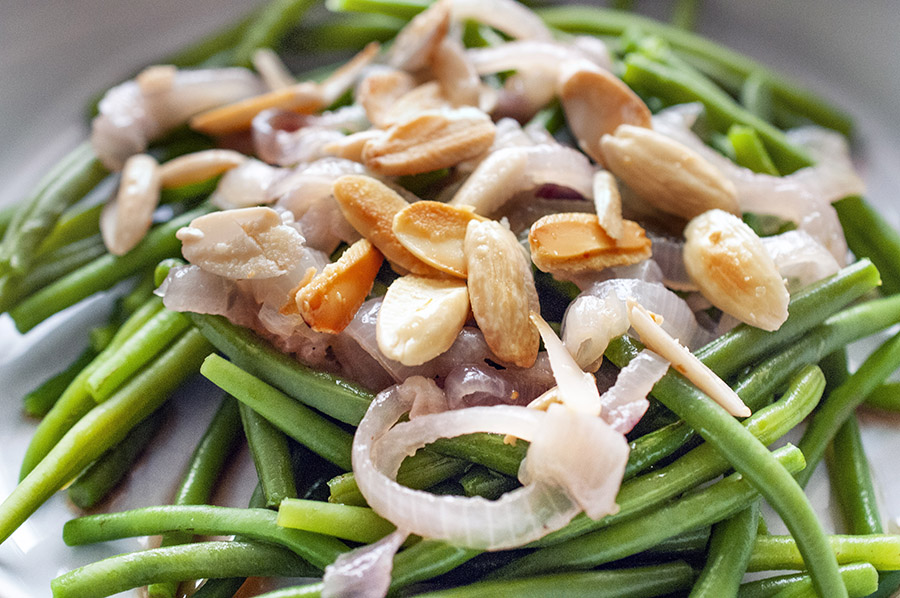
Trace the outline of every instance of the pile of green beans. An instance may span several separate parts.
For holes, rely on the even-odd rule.
[[[182,382],[199,373],[225,393],[194,451],[169,505],[82,516],[65,523],[62,539],[71,546],[142,536],[162,536],[159,547],[109,558],[62,574],[51,583],[56,598],[88,598],[148,586],[149,598],[176,598],[181,583],[201,581],[198,598],[233,597],[248,576],[321,577],[326,568],[355,545],[375,542],[395,529],[368,507],[351,470],[353,431],[375,396],[361,384],[302,365],[257,335],[219,316],[170,312],[152,292],[178,260],[176,230],[213,209],[205,200],[215,188],[216,179],[163,192],[170,213],[132,251],[117,257],[106,253],[99,235],[100,202],[116,182],[86,143],[62,159],[21,206],[0,209],[0,307],[23,333],[89,297],[125,282],[131,286],[76,360],[25,396],[23,410],[40,421],[22,462],[20,483],[0,506],[0,542],[4,541],[53,494],[67,486],[70,500],[83,510],[102,505],[167,421],[166,401]],[[615,512],[596,521],[579,514],[568,525],[520,549],[488,554],[430,539],[410,538],[394,558],[390,592],[435,597],[499,596],[642,597],[886,596],[900,587],[900,536],[885,534],[855,412],[864,405],[900,411],[900,384],[889,379],[900,366],[900,336],[888,337],[852,374],[847,370],[845,346],[900,324],[900,235],[861,197],[848,197],[834,204],[856,262],[791,296],[788,319],[775,333],[741,325],[696,351],[697,357],[732,387],[754,414],[738,422],[673,369],[653,387],[651,413],[629,439],[630,453]],[[689,32],[698,12],[698,0],[678,0],[667,25],[625,11],[577,5],[537,9],[558,35],[589,34],[615,41],[614,70],[653,107],[692,101],[703,104],[706,140],[741,166],[776,177],[813,164],[807,153],[789,142],[782,129],[799,117],[848,135],[852,124],[845,113],[759,64]],[[275,0],[166,60],[178,66],[250,66],[255,50],[265,47],[330,64],[333,51],[354,51],[373,39],[388,41],[431,0],[328,0],[341,17],[305,19],[315,0]],[[494,499],[515,487],[528,442],[507,443],[499,434],[472,434],[438,440],[403,461],[396,480],[411,488]],[[212,506],[213,495],[235,453],[246,444],[259,482],[247,508]],[[826,534],[802,489],[821,459],[827,460],[846,535]],[[211,140],[179,130],[148,150],[164,158],[211,146]],[[620,369],[643,348],[625,335],[610,342],[605,358]],[[565,114],[557,102],[535,116],[531,124],[565,134]],[[572,298],[572,286],[538,275],[541,292],[559,299],[558,317]],[[324,587],[319,581],[264,593],[265,598],[320,597]],[[770,536],[759,513],[762,498],[779,514],[791,535]],[[503,41],[493,28],[467,24],[464,39],[473,46]],[[809,425],[796,445],[772,447],[809,417]],[[746,572],[785,570],[797,572],[744,583]],[[423,186],[448,172],[411,177],[403,184]],[[235,536],[231,541],[196,541],[195,536]]]

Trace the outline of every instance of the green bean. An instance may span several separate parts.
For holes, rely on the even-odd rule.
[[[728,519],[713,526],[709,552],[704,568],[691,590],[690,598],[732,596],[736,594],[746,571],[746,567],[757,531],[759,518],[759,501],[755,501],[751,506]]]
[[[109,173],[98,160],[89,142],[85,142],[68,154],[40,181],[35,189],[16,211],[0,244],[0,277],[12,273],[21,276],[27,272],[41,241],[50,231],[65,208],[77,201],[100,182]]]
[[[121,440],[130,429],[164,403],[170,393],[188,376],[195,373],[201,361],[212,348],[197,331],[188,331],[182,338],[141,372],[107,401],[94,407],[71,428],[0,505],[0,544],[16,529],[43,503],[77,474],[109,448]]]
[[[900,335],[895,335],[873,352],[847,380],[831,393],[820,409],[815,414],[798,444],[808,459],[809,467],[797,477],[801,485],[805,485],[824,454],[828,444],[838,429],[853,413],[855,409],[875,387],[882,383],[890,374],[900,366]]]
[[[208,502],[216,483],[229,455],[240,439],[240,418],[237,401],[226,395],[223,399],[213,418],[191,456],[187,470],[173,500],[174,505],[194,505]],[[148,598],[175,598],[178,583],[167,582],[150,585],[147,590]],[[162,535],[160,547],[189,543],[194,534],[172,532]]]
[[[185,579],[248,576],[307,576],[313,573],[313,569],[293,553],[281,547],[253,542],[226,541],[222,542],[206,542],[145,550],[111,557],[68,572],[54,579],[51,584],[54,598],[98,598],[157,582],[177,582]]]
[[[291,357],[279,351],[249,330],[232,324],[223,317],[191,313],[190,317],[195,325],[214,346],[238,366],[309,406],[342,422],[358,425],[374,395],[360,386],[333,375],[317,371],[301,364]]]
[[[174,236],[175,232],[195,218],[210,211],[208,207],[202,207],[178,216],[167,222],[152,229],[136,247],[122,256],[105,255],[76,270],[20,302],[10,313],[18,329],[23,332],[29,330],[51,315],[74,304],[98,291],[105,289],[166,257],[180,253],[180,242]]]
[[[288,498],[280,504],[276,522],[279,526],[313,532],[355,542],[368,544],[377,541],[395,530],[395,526],[366,507],[335,504],[317,501]]]
[[[312,51],[320,52],[331,51],[356,50],[373,41],[385,42],[393,38],[406,22],[405,20],[385,15],[360,13],[342,15],[339,21],[319,23],[308,26],[301,26],[296,35],[289,35],[282,47],[286,54],[296,54]]]
[[[123,479],[154,437],[162,424],[163,416],[161,410],[153,413],[139,423],[118,443],[109,449],[80,474],[67,491],[69,499],[81,509],[90,509],[105,499],[109,494]]]
[[[32,417],[42,417],[47,414],[66,389],[84,368],[95,358],[97,354],[93,347],[87,347],[67,368],[48,379],[23,397],[23,405],[25,413]]]
[[[590,568],[633,555],[650,548],[667,538],[723,520],[748,507],[759,495],[750,481],[735,473],[709,486],[646,513],[641,517],[632,519],[538,550],[503,567],[489,577],[508,579],[513,577],[528,576],[546,572]],[[774,452],[776,463],[790,471],[799,471],[804,465],[802,454],[795,446],[787,445]]]
[[[826,454],[831,488],[842,513],[847,532],[851,534],[872,534],[884,532],[877,504],[877,496],[875,492],[862,442],[859,425],[855,416],[851,415],[838,430],[828,448]]]
[[[351,469],[350,449],[353,435],[259,379],[213,353],[206,359],[201,367],[201,373],[221,388],[252,408],[288,435],[324,458],[347,471]]]
[[[771,160],[765,147],[755,129],[751,127],[736,124],[731,126],[726,133],[735,151],[735,162],[755,172],[776,176],[780,174]]]
[[[76,241],[99,234],[100,230],[99,219],[105,203],[99,203],[84,207],[79,203],[63,213],[51,231],[43,240],[37,251],[39,257],[43,257]]]
[[[37,427],[26,450],[20,472],[20,479],[24,479],[27,474],[37,466],[67,432],[86,414],[92,409],[95,404],[88,391],[86,383],[93,366],[115,352],[122,342],[152,316],[157,311],[163,308],[160,299],[154,298],[148,301],[121,326],[107,347],[79,373],[63,392],[55,404]]]
[[[769,122],[775,121],[772,91],[765,76],[759,71],[754,71],[749,73],[741,86],[740,93],[740,103],[750,112],[760,118]]]
[[[232,577],[228,578],[220,578],[208,579],[190,596],[193,598],[234,598],[246,581],[247,577]],[[149,594],[147,598],[163,598]],[[163,584],[151,584],[150,588]]]
[[[541,539],[535,545],[550,545],[604,527],[633,518],[698,485],[711,480],[729,470],[732,465],[712,444],[706,443],[690,451],[669,465],[624,482],[617,495],[618,512],[595,521],[582,514],[578,516],[564,528]],[[794,376],[790,387],[781,400],[758,411],[744,421],[743,426],[765,446],[773,443],[801,422],[812,410],[818,402],[824,387],[824,379],[819,368],[809,365]]]
[[[157,534],[170,531],[183,531],[203,535],[230,535],[239,534],[245,537],[276,544],[286,547],[320,570],[331,563],[342,553],[348,550],[346,545],[330,536],[282,527],[276,524],[277,514],[266,508],[234,508],[199,505],[170,506],[147,507],[116,513],[101,514],[82,517],[68,521],[63,528],[63,539],[69,545],[79,545],[123,538]]]
[[[673,26],[683,30],[690,31],[695,28],[699,9],[700,0],[678,0],[675,4],[672,10],[671,22]]]
[[[737,593],[737,598],[784,598],[809,595],[815,596],[810,576],[806,574],[794,574],[768,578],[743,584]],[[840,566],[840,571],[850,598],[862,598],[872,593],[877,586],[878,578],[878,571],[868,563],[855,563]]]
[[[871,407],[882,410],[896,412],[900,412],[900,382],[886,382],[873,389],[865,399],[865,405]]]
[[[625,481],[630,479],[681,448],[695,435],[694,431],[682,421],[676,421],[642,436],[630,442],[630,453],[624,476]]]
[[[754,74],[767,85],[773,96],[779,103],[803,113],[815,123],[837,130],[846,135],[852,127],[852,121],[846,113],[830,105],[814,94],[794,84],[755,61],[708,39],[645,17],[591,6],[557,6],[537,9],[538,13],[548,25],[568,32],[612,36],[619,36],[630,29],[636,29],[664,39],[677,51],[679,55],[710,76],[715,72],[736,85],[735,93],[746,78]]]
[[[848,564],[856,562],[868,562],[880,571],[892,571],[900,569],[900,535],[876,534],[872,535],[832,535],[827,537],[830,549],[841,564]],[[790,536],[763,535],[756,538],[747,571],[788,570],[801,570],[807,567],[798,550],[796,541]]]
[[[35,261],[30,272],[19,287],[19,297],[14,294],[10,295],[12,301],[17,301],[23,297],[27,296],[48,285],[106,253],[106,248],[100,236],[94,235],[71,243],[41,257]]]
[[[171,64],[178,67],[188,67],[201,65],[206,61],[220,53],[232,49],[245,33],[254,19],[255,14],[251,14],[233,23],[227,25],[202,38],[198,41],[186,47],[180,49],[174,54],[164,59],[161,64]]]
[[[494,434],[478,433],[480,434],[470,434],[452,438],[442,438],[429,445],[429,450],[482,465],[507,476],[517,476],[520,463],[527,451],[528,443],[523,441],[517,441],[515,445],[506,444],[502,435]]]
[[[846,594],[842,587],[835,560],[828,549],[821,524],[805,494],[794,478],[772,458],[771,453],[744,427],[721,407],[679,375],[666,375],[653,387],[656,398],[678,415],[728,459],[735,469],[746,477],[782,518],[790,531],[797,538],[818,591],[824,595],[840,597]],[[637,355],[637,346],[621,338],[612,351]],[[614,363],[621,363],[606,351]]]
[[[516,478],[500,474],[482,466],[474,466],[465,473],[459,480],[466,496],[479,496],[491,500],[495,500],[507,492],[512,490],[520,485]]]
[[[637,558],[645,557],[654,562],[669,559],[694,557],[706,553],[711,534],[711,528],[704,526],[675,536],[664,540],[655,546],[641,553]]]
[[[163,309],[158,311],[137,330],[130,335],[106,358],[100,361],[85,381],[89,391],[97,402],[103,402],[130,377],[155,357],[177,338],[190,326],[190,322],[183,314]]]
[[[256,470],[265,498],[265,507],[277,507],[285,498],[297,498],[296,482],[292,468],[287,436],[280,430],[246,404],[239,403],[240,416]]]
[[[337,12],[358,12],[382,14],[408,20],[426,8],[431,3],[427,0],[326,0],[326,5],[329,10]]]
[[[257,14],[253,20],[243,32],[233,50],[232,57],[232,63],[237,66],[251,67],[253,53],[260,48],[275,48],[290,28],[296,25],[307,11],[315,3],[311,0],[272,0]]]
[[[17,204],[11,204],[1,207],[0,208],[0,239],[4,235],[14,217],[15,214],[19,207]]]
[[[665,564],[623,569],[558,574],[511,580],[480,582],[461,587],[424,593],[418,596],[432,598],[462,598],[488,596],[499,598],[555,596],[577,598],[583,597],[604,598],[639,598],[659,596],[689,588],[694,576],[693,569],[683,561]]]
[[[865,257],[870,259],[883,275],[883,293],[890,294],[900,292],[900,235],[873,206],[860,196],[851,196],[832,203],[837,212],[850,250],[859,258]]]

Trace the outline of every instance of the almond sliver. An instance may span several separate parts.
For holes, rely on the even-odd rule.
[[[474,219],[485,220],[466,206],[455,206],[433,201],[420,201],[409,205],[394,216],[392,228],[397,238],[402,245],[422,261],[437,269],[457,277],[465,278],[467,274],[464,244],[468,222]]]

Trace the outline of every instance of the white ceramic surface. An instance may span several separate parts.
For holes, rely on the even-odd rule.
[[[0,6],[0,174],[0,206],[19,200],[49,165],[86,136],[81,108],[94,91],[117,80],[141,65],[242,14],[252,3],[230,0],[166,0],[114,2],[103,0],[4,0]],[[701,32],[779,68],[848,109],[858,121],[857,154],[870,189],[869,196],[896,226],[900,223],[900,167],[900,122],[897,111],[900,90],[900,38],[895,34],[898,18],[893,0],[793,2],[766,0],[735,2],[706,0],[700,22]],[[7,316],[0,316],[0,496],[5,497],[14,486],[20,460],[35,423],[21,417],[17,403],[34,382],[67,364],[80,349],[85,329],[99,319],[108,300],[91,301],[49,321],[24,337],[17,334]],[[0,598],[28,598],[49,595],[49,580],[67,569],[143,545],[141,541],[123,541],[114,544],[72,549],[60,542],[60,525],[75,513],[60,493],[0,547]],[[115,510],[165,502],[173,489],[157,480],[175,478],[189,455],[196,431],[208,419],[215,402],[208,386],[193,388],[179,400],[164,442],[167,452],[144,460],[130,481],[127,492],[118,496],[110,507]],[[900,485],[892,460],[897,454],[900,420],[865,416],[865,443],[884,496],[884,513],[895,532],[900,514]],[[827,485],[820,476],[809,486],[814,502],[828,516],[830,506]],[[238,492],[221,500],[237,503],[247,499]],[[662,3],[646,3],[660,13]]]

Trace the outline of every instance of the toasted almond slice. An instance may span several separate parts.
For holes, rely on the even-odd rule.
[[[445,37],[431,55],[431,68],[444,96],[448,98],[453,105],[459,106],[464,105],[479,106],[483,84],[461,41],[453,37]]]
[[[172,89],[178,69],[173,65],[153,65],[146,68],[135,77],[135,80],[143,94],[150,96],[155,94],[167,92]]]
[[[323,106],[329,106],[335,102],[354,85],[360,75],[379,53],[380,45],[376,42],[370,42],[356,55],[337,69],[319,84],[323,100]]]
[[[539,310],[538,298],[530,265],[523,249],[512,232],[498,222],[488,220],[482,221],[473,219],[468,223],[464,246],[467,262],[467,281],[472,312],[485,338],[487,344],[497,357],[522,367],[530,367],[536,359],[539,346],[539,333],[529,318],[530,313]]]
[[[495,126],[486,114],[475,108],[465,107],[460,109],[421,112],[395,124],[387,131],[387,135],[367,142],[363,150],[363,161],[374,172],[387,175],[398,175],[417,174],[454,166],[460,162],[480,155],[487,151],[494,139]]]
[[[450,110],[454,107],[443,91],[437,81],[427,81],[403,94],[392,104],[385,109],[379,117],[379,127],[386,128],[409,119],[413,115],[426,111]]]
[[[311,82],[301,82],[286,88],[282,88],[203,112],[191,118],[190,128],[209,135],[223,135],[248,130],[254,117],[261,111],[272,108],[277,108],[304,114],[310,114],[326,106],[320,86]]]
[[[332,156],[338,157],[362,163],[362,153],[366,143],[373,139],[383,136],[384,132],[377,129],[369,129],[351,134],[345,136],[339,140],[327,144],[322,147],[322,152]]]
[[[740,216],[734,184],[726,178],[709,162],[694,150],[653,130],[625,124],[618,127],[614,135],[603,135],[601,145],[607,168],[645,201],[661,211],[690,219],[708,210],[717,208]]]
[[[296,303],[299,311],[305,322],[315,331],[336,334],[340,332],[349,324],[370,291],[383,260],[381,253],[366,239],[361,239],[349,247],[336,262],[329,264],[306,285],[299,290],[296,296]]]
[[[684,264],[690,278],[699,288],[704,297],[721,310],[750,325],[770,331],[778,330],[788,316],[789,294],[784,280],[759,237],[738,217],[720,210],[711,210],[693,219],[684,230],[686,240],[683,251]]]
[[[579,63],[563,68],[559,78],[558,92],[568,123],[581,149],[599,164],[604,164],[604,155],[600,145],[603,134],[613,134],[620,125],[625,124],[648,128],[652,126],[651,113],[648,107],[625,83],[608,71],[596,67],[587,62]]]
[[[571,274],[600,270],[609,267],[633,264],[651,257],[651,243],[644,231],[637,223],[624,219],[621,239],[617,240],[609,236],[600,225],[596,214],[570,212],[544,216],[532,225],[529,236],[532,260],[539,269],[546,272]]]
[[[390,66],[412,72],[417,71],[424,68],[449,29],[451,13],[451,3],[445,0],[441,0],[432,4],[429,8],[415,16],[396,36],[387,57]]]
[[[158,163],[153,157],[146,154],[138,154],[131,157],[125,162],[117,194],[102,210],[100,221],[101,236],[107,249],[114,255],[123,255],[136,246],[151,227],[153,213],[159,203],[160,193],[160,175]]]
[[[593,184],[594,203],[600,225],[611,238],[618,240],[622,239],[623,229],[621,199],[617,183],[612,174],[607,171],[599,171],[594,175]]]
[[[628,300],[629,321],[640,337],[641,341],[651,350],[670,362],[673,367],[724,408],[732,415],[739,417],[751,416],[751,411],[731,388],[707,366],[663,329],[655,316],[633,300]]]
[[[465,282],[451,279],[436,279],[410,275],[406,275],[394,281],[389,287],[377,316],[376,339],[380,350],[387,357],[408,366],[420,365],[442,354],[453,344],[466,321],[469,311],[469,301]]]
[[[207,271],[231,279],[263,279],[282,275],[298,264],[303,252],[303,239],[295,228],[283,223],[281,216],[275,210],[265,207],[253,207],[211,213],[194,219],[189,226],[181,229],[175,235],[182,243],[182,253],[187,260]]]
[[[223,149],[210,149],[183,155],[168,161],[160,166],[160,176],[162,188],[174,188],[197,183],[208,180],[242,164],[247,161],[248,157],[238,151]]]
[[[362,235],[372,242],[392,264],[407,272],[429,276],[440,276],[439,272],[420,260],[401,244],[392,230],[394,216],[409,205],[399,194],[374,178],[360,175],[345,175],[336,180],[333,187],[333,192],[342,212],[349,223]]]
[[[251,60],[254,68],[259,74],[266,85],[270,90],[275,90],[289,87],[297,83],[296,79],[292,74],[276,52],[267,46],[256,50],[253,54]]]
[[[356,91],[356,100],[363,108],[369,121],[377,127],[387,127],[393,122],[386,117],[400,98],[415,88],[415,79],[403,70],[377,70],[363,78]]]
[[[422,261],[437,269],[457,277],[465,278],[467,274],[464,246],[467,224],[474,219],[485,220],[467,206],[455,206],[433,201],[420,201],[409,205],[394,216],[392,230],[401,244]]]

